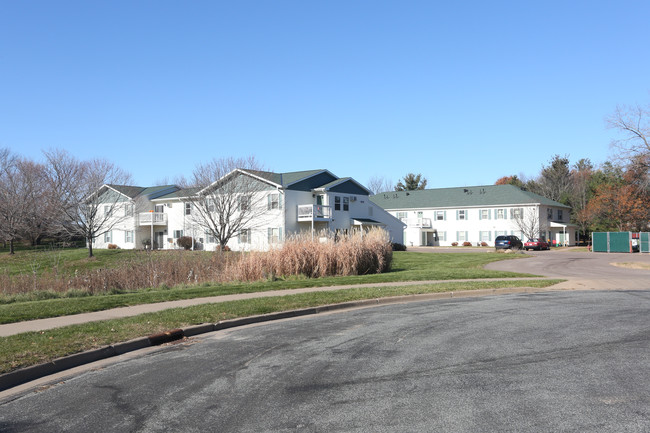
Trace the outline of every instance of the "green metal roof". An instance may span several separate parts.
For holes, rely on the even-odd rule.
[[[487,185],[483,186],[462,187],[405,191],[397,191],[381,193],[371,196],[370,200],[383,208],[392,210],[400,209],[450,208],[474,207],[525,204],[538,204],[566,208],[570,207],[537,194],[523,190],[513,185]]]

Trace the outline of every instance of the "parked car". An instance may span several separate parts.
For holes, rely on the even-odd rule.
[[[546,250],[550,249],[550,247],[549,243],[544,240],[540,238],[530,238],[524,245],[524,247],[527,251],[531,249],[540,250]]]
[[[522,241],[516,236],[510,235],[501,235],[496,237],[495,242],[495,249],[522,249],[523,245]]]

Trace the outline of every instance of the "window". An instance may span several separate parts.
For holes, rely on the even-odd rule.
[[[337,211],[339,211],[341,208],[341,197],[339,196],[335,196],[335,205],[334,209]]]
[[[497,209],[496,212],[496,219],[505,219],[505,209]]]
[[[563,219],[563,210],[558,209],[557,212],[558,217],[558,221],[562,221]]]
[[[267,196],[267,208],[268,210],[277,209],[281,209],[281,198],[279,193],[272,193]]]
[[[479,234],[479,238],[481,242],[486,242],[491,241],[491,232],[489,231],[480,231]]]
[[[490,210],[488,209],[481,209],[480,212],[480,219],[490,219]]]
[[[466,231],[458,231],[457,234],[457,241],[461,242],[466,241],[467,241],[468,236]]]
[[[242,243],[250,243],[251,241],[251,230],[249,229],[242,229],[239,234],[239,242]]]
[[[343,197],[343,211],[349,211],[349,197]]]
[[[113,232],[109,231],[105,233],[104,234],[104,242],[107,243],[111,243],[112,241],[112,233]]]
[[[206,243],[215,243],[215,236],[211,233],[207,231],[206,230],[205,235]]]
[[[209,198],[207,199],[206,200],[206,205],[208,212],[214,212],[215,210],[215,203],[213,199]]]
[[[435,211],[435,218],[437,221],[441,221],[445,220],[445,211]]]
[[[507,231],[495,231],[495,236],[503,236],[507,235]]]
[[[460,220],[465,220],[467,219],[466,210],[458,210],[457,213],[457,219]]]
[[[134,241],[134,231],[130,230],[132,231],[126,231],[124,232],[125,236],[125,243],[133,243]]]
[[[396,213],[396,217],[401,221],[405,222],[407,220],[408,216],[408,212],[400,211]]]
[[[110,216],[112,213],[112,209],[111,205],[104,205],[104,213],[106,216]]]
[[[512,209],[511,210],[511,218],[514,219],[519,219],[523,218],[523,208],[514,208]]]
[[[241,211],[246,211],[250,209],[250,197],[245,195],[242,195],[238,197],[238,209]]]
[[[192,203],[188,203],[190,202],[186,203],[185,204],[185,212],[184,210],[185,215],[191,215],[192,205]]]
[[[178,238],[183,237],[183,230],[174,230],[173,232],[174,238]]]
[[[282,232],[281,228],[268,228],[268,240],[269,244],[281,243],[282,239]]]
[[[447,235],[446,237],[447,232],[445,231],[441,231],[443,232],[437,232],[438,237],[439,241],[446,241],[447,239]]]
[[[124,215],[125,217],[129,217],[133,216],[134,210],[134,205],[129,203],[128,203],[124,205]]]
[[[547,211],[547,219],[550,220],[552,219],[553,211],[551,208],[548,208]]]

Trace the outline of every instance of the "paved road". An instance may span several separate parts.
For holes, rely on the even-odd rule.
[[[351,432],[440,431],[465,432],[489,431],[650,432],[650,332],[650,291],[627,291],[553,292],[400,304],[290,320],[210,334],[186,342],[149,351],[136,358],[102,366],[48,388],[0,404],[0,432],[100,431],[111,432],[209,431],[232,432],[346,431]]]
[[[556,287],[561,288],[606,290],[611,289],[650,289],[650,270],[629,269],[612,265],[612,263],[642,263],[650,266],[650,254],[602,253],[593,253],[552,250],[553,251],[528,252],[535,257],[524,260],[510,260],[490,263],[485,268],[500,270],[529,273],[556,278],[564,278],[570,280]]]

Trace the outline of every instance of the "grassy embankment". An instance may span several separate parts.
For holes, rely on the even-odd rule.
[[[27,318],[48,317],[86,311],[94,311],[121,306],[188,298],[304,287],[313,287],[364,283],[491,278],[491,281],[449,282],[409,286],[357,288],[251,300],[216,303],[168,310],[128,318],[91,323],[38,332],[31,332],[0,338],[0,373],[46,361],[59,357],[171,329],[203,323],[214,323],[226,319],[356,300],[410,294],[521,286],[522,282],[498,280],[510,277],[530,277],[531,275],[484,270],[482,266],[493,261],[513,258],[522,256],[489,253],[439,254],[396,252],[393,256],[391,271],[383,274],[317,278],[288,277],[258,282],[209,284],[140,290],[131,293],[97,294],[91,296],[14,302],[0,305],[0,320],[5,323]],[[80,254],[82,251],[59,252],[58,269],[104,268],[121,266],[123,258],[138,253],[123,251],[100,251],[96,260],[87,260]],[[17,255],[11,258],[0,257],[0,268],[4,268],[6,273],[21,273],[11,269],[12,263],[33,269],[34,258],[22,258]],[[554,284],[559,280],[536,280],[523,283],[528,287],[545,287]],[[43,264],[38,270],[47,274],[47,265]],[[182,252],[186,254],[206,254],[200,253]]]
[[[164,286],[128,291],[89,292],[72,289],[66,292],[41,291],[0,295],[0,324],[110,309],[120,307],[174,300],[305,287],[320,287],[341,285],[409,281],[446,280],[489,278],[529,277],[533,275],[486,270],[482,268],[492,261],[522,257],[521,255],[507,255],[492,253],[433,254],[406,252],[394,252],[390,273],[312,278],[297,276],[279,277],[275,276],[261,281],[187,284],[172,287]],[[82,255],[84,250],[56,251],[59,273],[67,275],[72,273],[120,267],[126,261],[149,260],[146,253],[123,250],[99,250],[95,259],[89,260]],[[10,275],[18,275],[28,267],[37,267],[41,273],[50,274],[53,261],[46,253],[41,257],[26,252],[12,257],[0,256],[0,271]],[[174,251],[155,254],[160,256],[179,255],[200,257],[211,253],[199,252]]]

